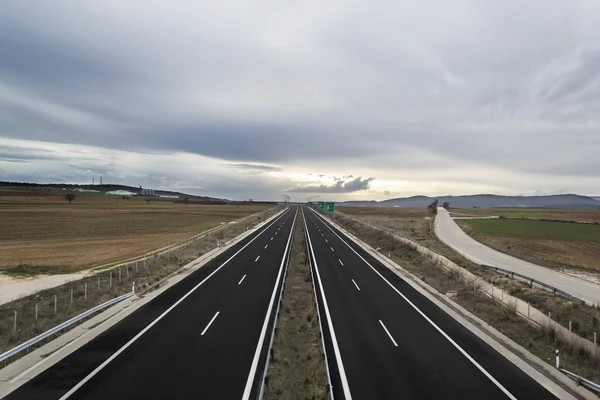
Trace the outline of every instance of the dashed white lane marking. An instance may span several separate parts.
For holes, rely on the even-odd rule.
[[[264,249],[267,249],[268,248],[268,244],[266,245],[265,245]]]
[[[356,287],[359,292],[360,290],[360,289],[356,282],[355,282],[353,278],[352,281]]]
[[[327,241],[329,240],[325,239],[326,242],[329,242]]]
[[[343,266],[344,265],[342,261],[340,260],[342,259],[338,259],[339,263]]]
[[[331,246],[330,248],[333,253],[334,250]]]
[[[201,334],[203,336],[206,332],[217,317],[218,316],[220,312],[218,311],[210,321]]]
[[[398,345],[386,327],[380,319],[379,321],[380,323],[383,328],[391,340],[394,345],[394,346],[398,347]]]
[[[261,255],[257,256],[257,259],[256,257],[255,262],[257,262],[259,260],[260,256]]]
[[[244,275],[238,283],[239,286],[243,281],[245,279],[246,275]]]

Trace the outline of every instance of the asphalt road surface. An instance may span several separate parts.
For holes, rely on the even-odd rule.
[[[439,207],[435,222],[435,232],[440,240],[468,259],[478,264],[495,266],[519,273],[562,290],[585,301],[589,304],[600,304],[600,285],[564,274],[517,258],[490,248],[470,237],[462,230],[450,216],[446,209]]]
[[[153,400],[182,399],[255,399],[260,388],[260,381],[264,370],[280,287],[288,260],[297,207],[292,207],[282,215],[229,249],[75,352],[48,369],[9,395],[8,400],[65,399],[149,399]]]
[[[553,395],[500,354],[428,300],[342,233],[328,224],[312,210],[303,207],[312,269],[314,274],[325,343],[335,399],[487,399],[557,399]]]

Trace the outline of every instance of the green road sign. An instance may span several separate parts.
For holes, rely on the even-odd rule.
[[[319,209],[320,209],[324,210],[325,208],[325,202],[321,202],[321,200],[318,204]]]
[[[306,204],[310,207],[314,206],[313,205],[313,202],[309,202]]]
[[[333,202],[327,202],[326,205],[325,211],[328,212],[334,212],[335,207],[335,203]]]

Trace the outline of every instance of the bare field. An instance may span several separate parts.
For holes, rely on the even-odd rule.
[[[189,205],[164,202],[146,203],[141,199],[122,200],[100,196],[87,196],[77,199],[71,204],[28,203],[22,204],[17,200],[8,204],[0,203],[0,269],[7,272],[23,264],[48,270],[55,268],[62,273],[121,260],[148,252],[217,226],[266,209],[265,205]]]

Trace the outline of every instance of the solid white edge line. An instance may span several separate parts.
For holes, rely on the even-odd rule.
[[[398,347],[398,345],[390,333],[387,328],[380,319],[379,322],[391,340],[395,347]]]
[[[375,269],[371,264],[367,261],[353,248],[331,228],[324,220],[323,223],[360,258],[382,279],[394,290],[413,308],[429,323],[439,332],[457,349],[478,369],[500,389],[506,395],[512,400],[516,400],[518,399],[514,396],[475,360],[463,349],[448,335],[439,327],[412,302]]]
[[[360,289],[356,282],[355,282],[353,278],[352,281],[356,287],[359,292],[360,290]]]
[[[224,262],[203,280],[195,286],[182,297],[147,326],[118,350],[71,389],[58,400],[66,400],[94,376],[144,334],[156,324],[178,305],[182,302],[217,272],[227,264],[242,251],[271,227],[280,218],[287,212],[285,210],[279,217],[275,218],[272,222],[232,256]]]
[[[342,359],[337,340],[326,298],[318,268],[316,257],[314,255],[314,251],[310,237],[310,233],[307,228],[307,239],[314,262],[315,270],[321,293],[327,321],[329,327],[331,339],[333,346],[341,382],[345,399],[350,400],[352,399],[350,390]]]
[[[339,263],[343,266],[344,265],[342,261],[340,260],[342,259],[338,259]]]
[[[259,260],[260,256],[261,255],[257,256],[257,259],[256,257],[255,262],[257,262]]]
[[[238,283],[239,286],[243,281],[245,278],[247,274],[245,274]]]
[[[297,212],[294,217],[286,246],[283,255],[279,270],[265,318],[260,335],[246,384],[242,398],[242,400],[247,400],[251,397],[251,392],[260,356],[265,338],[269,320],[273,307],[277,292],[277,291],[287,257],[287,252],[291,242],[294,231],[294,228]]]
[[[201,336],[203,336],[206,332],[217,317],[218,316],[220,312],[218,311],[210,321],[203,331],[202,330]]]

